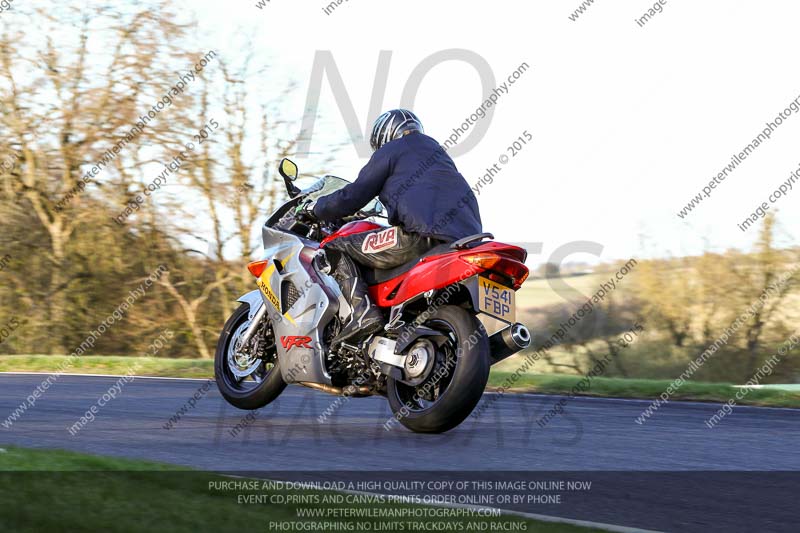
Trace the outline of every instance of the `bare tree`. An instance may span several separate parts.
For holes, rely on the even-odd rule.
[[[51,328],[47,349],[52,353],[66,353],[63,341],[67,307],[66,294],[76,280],[69,277],[64,266],[77,228],[88,219],[90,202],[83,194],[87,181],[82,178],[121,139],[125,139],[143,110],[148,80],[162,80],[167,70],[151,59],[156,55],[170,55],[171,43],[181,35],[182,27],[172,22],[171,9],[164,2],[154,2],[135,13],[110,7],[65,6],[32,9],[30,15],[40,22],[41,31],[13,30],[8,25],[0,40],[0,144],[12,145],[21,155],[19,163],[0,176],[7,200],[14,201],[20,209],[32,212],[48,234],[51,264],[46,316]],[[152,133],[148,132],[130,141],[124,150],[112,153],[121,161],[129,157]],[[64,34],[65,23],[75,26],[68,36]],[[114,172],[109,164],[102,172]]]

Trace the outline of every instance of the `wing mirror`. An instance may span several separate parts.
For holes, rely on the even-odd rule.
[[[295,186],[293,182],[298,178],[299,171],[297,165],[291,160],[287,158],[283,158],[280,162],[279,167],[279,173],[284,179],[285,184],[290,197],[295,197],[301,193],[300,189]]]
[[[291,181],[295,181],[297,178],[299,173],[297,165],[291,160],[287,158],[281,160],[279,167],[279,172],[284,179]]]

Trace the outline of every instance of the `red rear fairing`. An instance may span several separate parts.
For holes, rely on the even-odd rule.
[[[388,281],[370,287],[370,295],[379,307],[392,307],[429,290],[440,289],[482,273],[503,284],[512,285],[516,291],[528,275],[528,270],[524,263],[527,253],[524,249],[515,246],[494,242],[489,242],[466,250],[456,250],[443,254],[425,257],[409,271]]]

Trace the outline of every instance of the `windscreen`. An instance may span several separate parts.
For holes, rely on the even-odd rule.
[[[303,194],[308,194],[307,198],[315,200],[343,188],[351,182],[332,175],[327,175],[311,183],[307,188],[303,189]],[[375,198],[360,210],[366,212],[373,211],[379,199]]]

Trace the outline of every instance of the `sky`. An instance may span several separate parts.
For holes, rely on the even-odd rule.
[[[779,238],[786,244],[796,241],[800,218],[800,192],[792,190],[772,204],[767,197],[799,168],[800,113],[793,113],[690,213],[680,219],[679,211],[800,94],[800,71],[793,67],[800,5],[786,0],[767,2],[670,0],[642,27],[636,22],[653,4],[646,2],[597,0],[574,20],[569,19],[581,1],[508,1],[504,2],[348,0],[326,15],[326,1],[269,0],[260,10],[257,0],[228,2],[194,0],[185,4],[199,19],[202,42],[225,56],[244,53],[235,36],[253,35],[253,54],[274,66],[276,87],[262,87],[265,98],[279,93],[283,81],[294,81],[298,87],[281,108],[285,118],[301,125],[315,61],[320,51],[332,54],[362,130],[371,124],[370,107],[381,50],[391,54],[382,109],[397,107],[412,74],[428,57],[454,48],[486,64],[481,68],[462,60],[438,62],[424,75],[412,108],[424,122],[427,133],[442,142],[487,98],[481,78],[494,77],[499,85],[523,62],[530,67],[480,123],[486,132],[471,150],[453,157],[462,174],[474,186],[502,154],[510,157],[492,183],[483,185],[478,196],[485,229],[506,242],[543,243],[535,262],[545,261],[556,248],[577,240],[600,243],[602,253],[577,253],[569,260],[594,262],[633,257],[676,256],[734,248],[749,249],[757,235],[756,227],[741,232],[739,226],[763,201],[779,214]],[[327,75],[324,79],[311,151],[350,137]],[[367,158],[350,144],[339,153],[332,172],[352,181]],[[531,138],[514,157],[508,147],[527,131]],[[304,161],[314,153],[297,155],[302,173]]]

